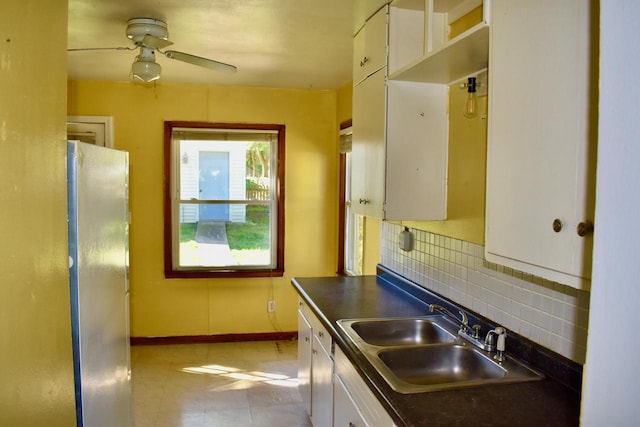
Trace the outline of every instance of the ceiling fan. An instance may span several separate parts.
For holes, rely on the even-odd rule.
[[[160,78],[161,67],[155,60],[155,51],[159,52],[169,58],[207,68],[216,71],[228,73],[233,73],[237,71],[236,67],[232,65],[182,52],[171,50],[161,50],[173,44],[168,38],[167,24],[163,21],[152,18],[132,18],[127,21],[126,36],[134,43],[135,47],[88,48],[68,49],[68,51],[107,50],[134,50],[139,49],[139,53],[132,65],[131,74],[133,78],[146,82],[151,82]]]

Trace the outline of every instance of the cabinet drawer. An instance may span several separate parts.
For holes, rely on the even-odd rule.
[[[299,309],[311,326],[313,333],[313,335],[322,346],[327,354],[332,354],[332,339],[330,335],[316,316],[301,298],[299,301]]]

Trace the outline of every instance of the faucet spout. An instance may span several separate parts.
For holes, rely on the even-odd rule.
[[[491,352],[495,351],[496,345],[497,334],[495,330],[491,330],[487,332],[484,342],[485,346],[485,347],[487,351]]]
[[[461,319],[457,317],[450,312],[445,308],[439,305],[435,304],[429,304],[429,312],[432,313],[436,311],[440,312],[448,317],[460,326],[460,333],[466,333],[469,327],[467,315],[463,311],[458,311],[462,318]]]

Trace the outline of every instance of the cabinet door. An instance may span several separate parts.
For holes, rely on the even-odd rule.
[[[446,220],[447,196],[448,119],[448,85],[398,81],[388,81],[387,88],[386,170],[385,201],[385,220]]]
[[[358,32],[354,38],[353,73],[353,83],[357,84],[370,75],[386,66],[387,62],[387,7],[383,7],[376,14],[369,18],[362,29]]]
[[[576,232],[579,223],[593,221],[597,98],[597,58],[591,57],[590,40],[595,40],[590,31],[590,0],[514,2],[509,0],[493,0],[490,42],[490,63],[486,232],[486,257],[490,261],[505,265],[574,287],[588,288],[591,268],[591,236],[581,237]]]
[[[383,209],[385,177],[385,134],[386,106],[385,69],[381,69],[353,88],[353,129],[352,152],[352,209],[357,214],[381,218]]]
[[[308,415],[311,416],[312,412],[311,401],[311,374],[312,352],[312,330],[309,322],[300,310],[298,310],[298,387],[303,403]]]
[[[314,427],[332,427],[333,387],[333,363],[331,357],[324,349],[318,337],[314,334],[313,338],[312,361],[312,389],[311,393],[312,401],[312,410],[311,419]]]
[[[342,381],[337,374],[334,379],[334,404],[333,427],[366,427],[367,425],[358,410],[357,407]]]
[[[384,408],[383,408],[359,374],[344,353],[336,345],[335,352],[335,377],[337,383],[339,378],[349,397],[357,409],[358,416],[364,420],[364,425],[372,427],[393,427],[395,425]],[[345,410],[345,406],[337,402],[340,397],[336,396],[334,405],[341,407],[347,413],[356,416],[351,412],[352,408]],[[336,421],[334,425],[337,427],[342,426]]]

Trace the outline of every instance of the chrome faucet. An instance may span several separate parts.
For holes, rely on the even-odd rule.
[[[495,329],[487,332],[484,342],[485,344],[485,349],[490,352],[491,352],[495,351],[497,338],[498,335]]]
[[[485,351],[490,352],[498,351],[498,355],[496,355],[496,360],[503,361],[504,357],[506,330],[501,327],[496,327],[495,329],[488,331],[484,340],[480,336],[480,332],[481,326],[476,324],[470,327],[468,323],[468,316],[463,311],[459,311],[461,318],[455,316],[445,308],[436,304],[429,304],[429,313],[437,311],[443,314],[460,326],[458,335],[462,337],[477,347]]]
[[[438,311],[445,315],[455,322],[460,325],[459,334],[467,334],[469,328],[467,315],[463,311],[459,311],[459,314],[463,317],[460,319],[458,318],[450,312],[445,308],[439,305],[435,304],[429,304],[429,312],[432,313],[435,311]]]

